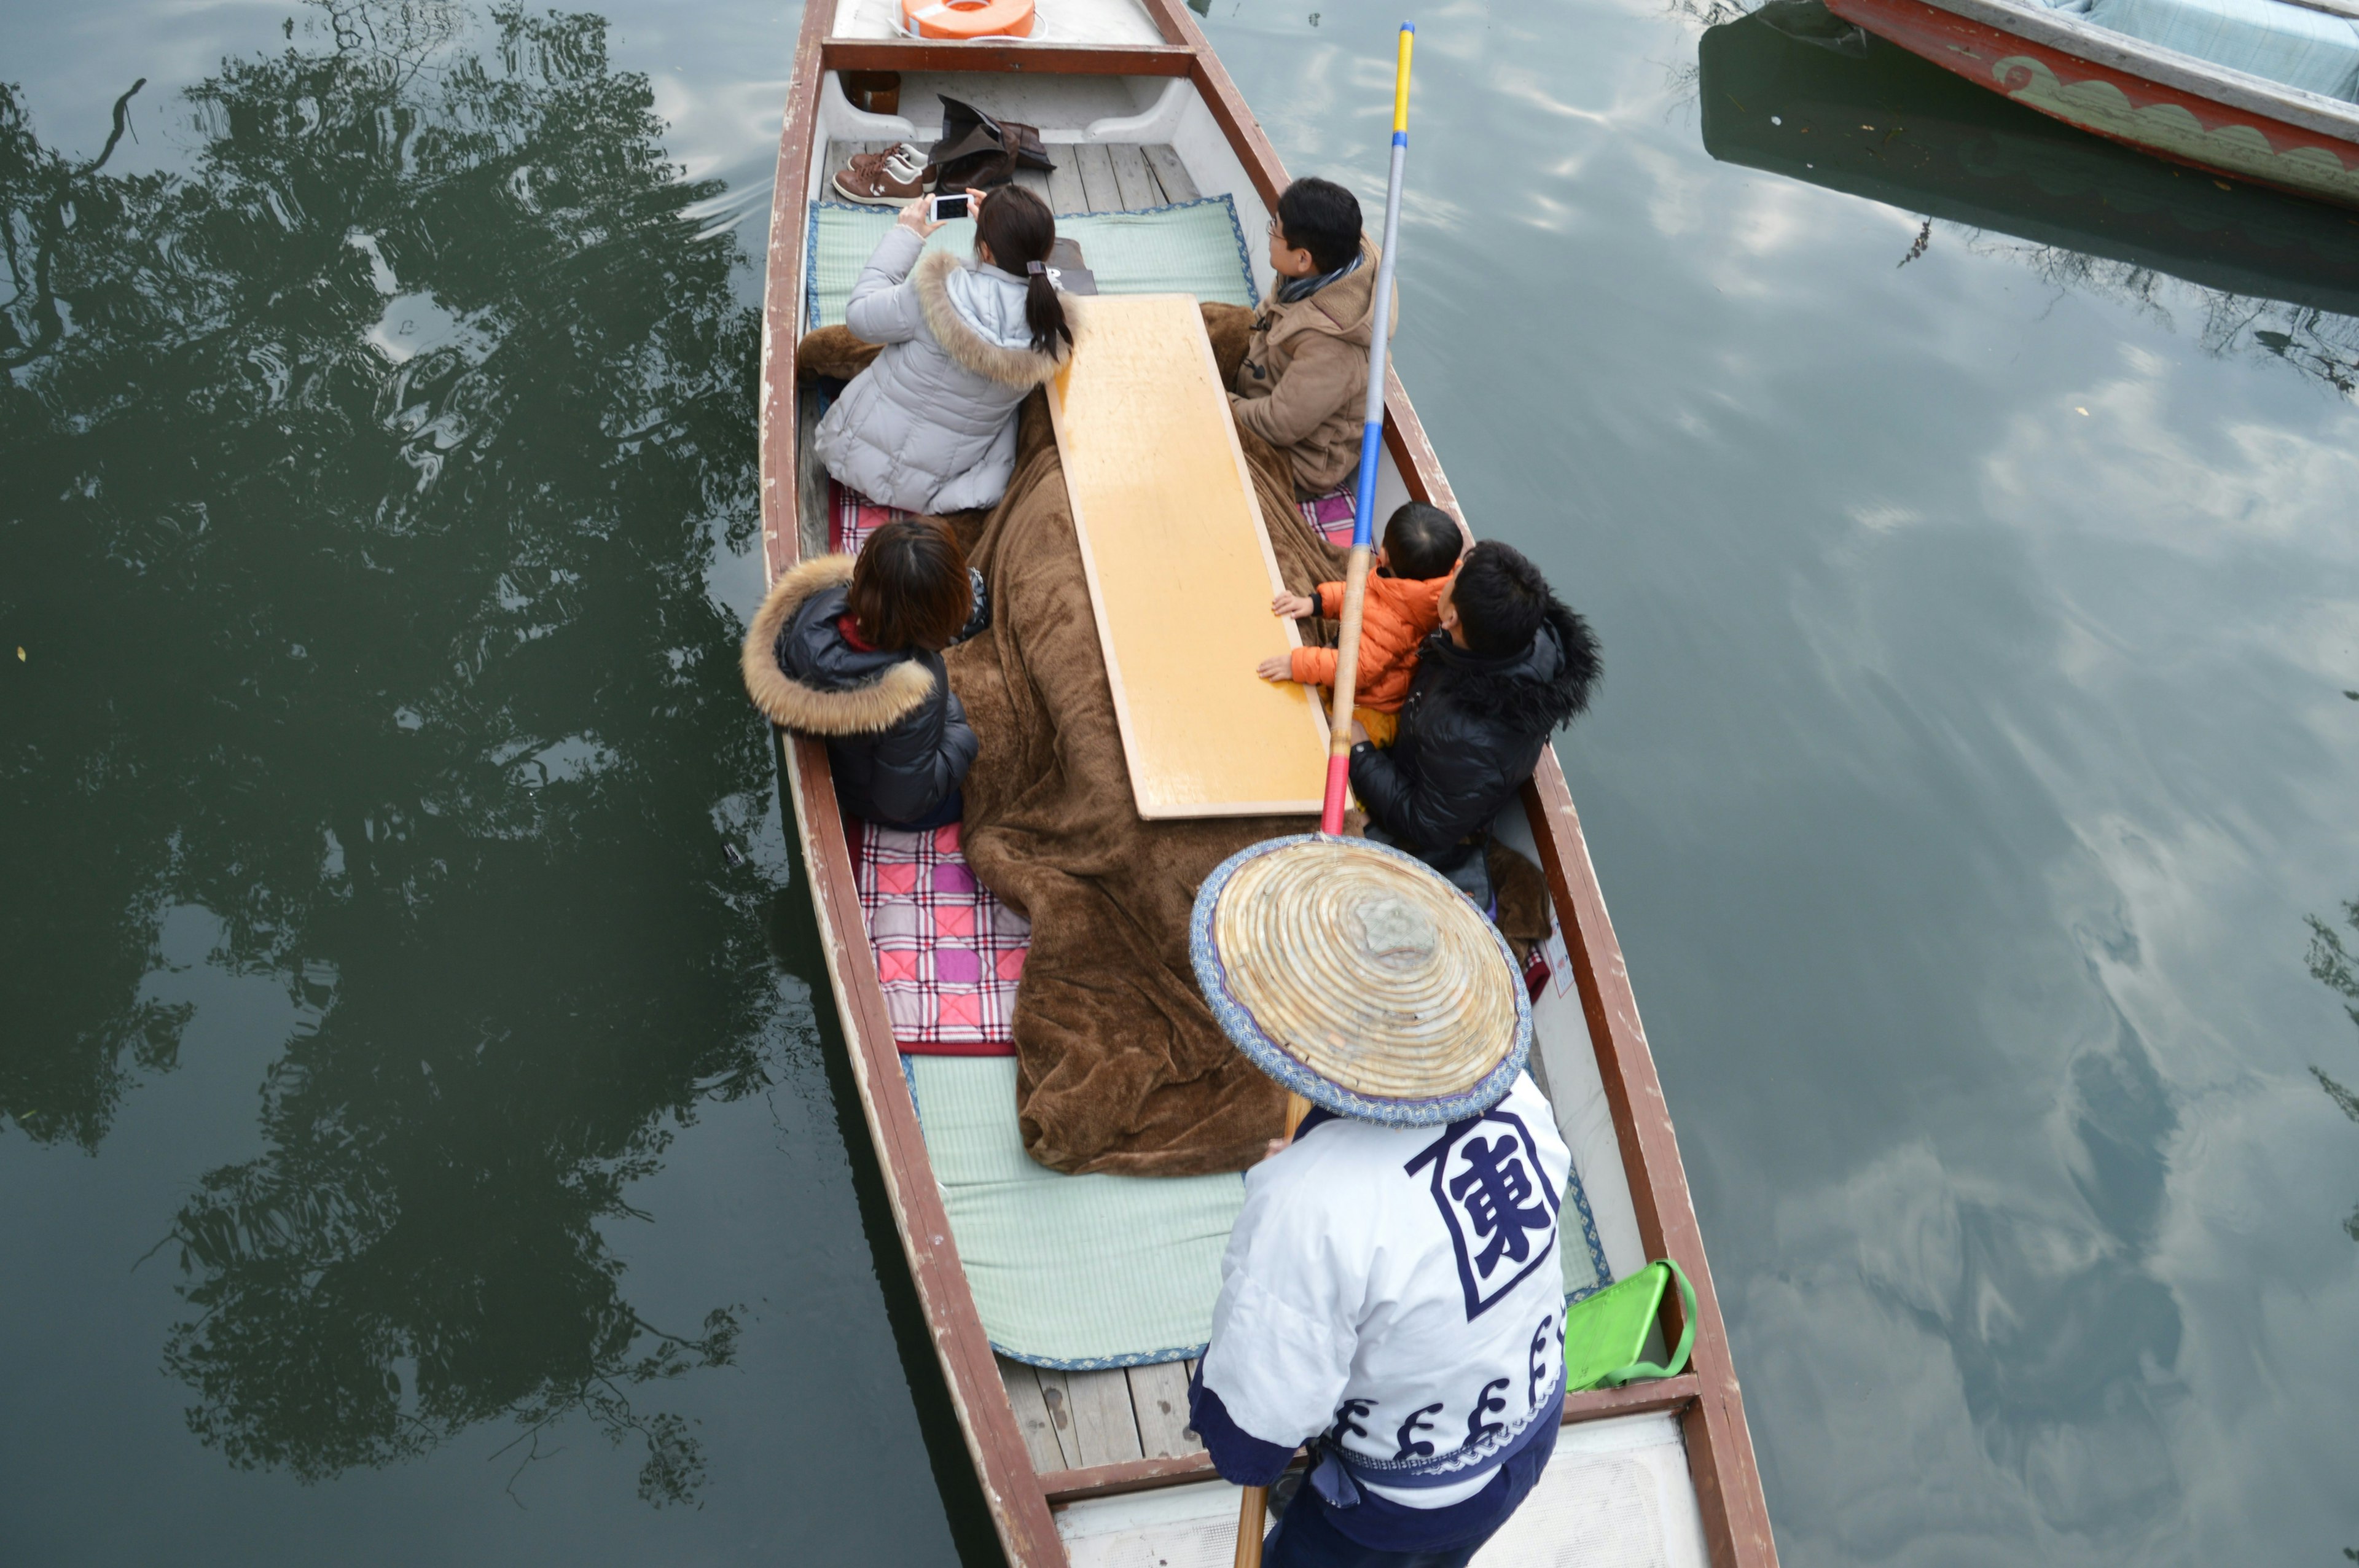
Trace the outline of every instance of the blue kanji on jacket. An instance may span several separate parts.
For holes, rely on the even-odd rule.
[[[1554,1256],[1560,1198],[1540,1162],[1538,1148],[1520,1117],[1496,1108],[1481,1118],[1452,1124],[1403,1168],[1411,1175],[1430,1165],[1432,1195],[1453,1242],[1468,1320],[1480,1315],[1531,1271]]]

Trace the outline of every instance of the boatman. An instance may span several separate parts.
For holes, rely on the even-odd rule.
[[[1343,953],[1258,952],[1264,930],[1303,923],[1232,919],[1237,911],[1285,903],[1285,886],[1242,888],[1260,845],[1217,871],[1200,898],[1193,936],[1199,977],[1224,1028],[1250,1058],[1312,1105],[1291,1141],[1246,1174],[1246,1197],[1223,1261],[1210,1344],[1190,1390],[1191,1422],[1222,1476],[1246,1487],[1278,1482],[1299,1445],[1310,1444],[1310,1469],[1266,1542],[1266,1568],[1459,1568],[1496,1531],[1537,1482],[1554,1447],[1564,1399],[1560,1212],[1571,1162],[1549,1107],[1525,1070],[1529,1010],[1504,946],[1473,909],[1429,868],[1364,841],[1308,838],[1294,846],[1333,846],[1381,873],[1372,881],[1323,866],[1308,879]]]

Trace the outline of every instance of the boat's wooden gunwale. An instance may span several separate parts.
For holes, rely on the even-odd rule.
[[[1673,1128],[1622,956],[1560,765],[1550,748],[1524,793],[1525,805],[1562,929],[1625,1168],[1646,1255],[1676,1260],[1688,1274],[1698,1302],[1690,1365],[1697,1398],[1681,1411],[1681,1423],[1713,1563],[1770,1564],[1777,1561],[1740,1391]],[[1677,1332],[1680,1305],[1674,1294],[1666,1292],[1667,1333]]]
[[[858,904],[844,825],[835,806],[824,742],[788,734],[781,751],[828,969],[891,1210],[985,1500],[1010,1561],[1026,1568],[1059,1568],[1067,1562],[1049,1504],[1204,1478],[1210,1464],[1201,1454],[1041,1475],[1035,1473],[962,1271],[905,1082]],[[1621,957],[1560,768],[1551,749],[1525,793],[1537,846],[1562,921],[1647,1253],[1677,1258],[1695,1286],[1700,1304],[1691,1372],[1656,1384],[1568,1396],[1564,1419],[1574,1422],[1656,1410],[1680,1410],[1711,1556],[1717,1568],[1769,1568],[1777,1560],[1725,1336],[1670,1123]],[[1265,203],[1273,205],[1286,180],[1278,157],[1181,0],[1143,0],[1167,46],[942,45],[827,38],[828,9],[807,6],[789,87],[769,236],[764,322],[760,448],[766,567],[772,580],[801,557],[795,447],[799,427],[793,351],[802,329],[804,234],[821,78],[825,70],[861,69],[1069,71],[1190,78]],[[1410,495],[1459,514],[1453,492],[1397,376],[1387,369],[1386,443]]]
[[[972,1462],[1001,1542],[1014,1564],[1062,1564],[1065,1557],[1045,1495],[1038,1486],[962,1271],[907,1086],[862,915],[842,818],[836,810],[824,741],[785,732],[781,752],[832,989],[836,996],[853,1074],[896,1225]],[[766,563],[773,579],[801,553],[794,447],[799,432],[794,361],[802,306],[802,235],[811,164],[826,7],[807,6],[782,128],[766,274],[759,460]]]
[[[2131,37],[2025,0],[1906,0],[2056,52],[2212,107],[2215,115],[2225,110],[2275,123],[2286,132],[2306,133],[2359,152],[2359,106],[2280,83]],[[1874,33],[1882,0],[1829,0],[1832,11]],[[1928,53],[1927,58],[1955,70],[1955,63]],[[1994,81],[1981,83],[2000,92]]]
[[[1045,1473],[1038,1478],[1052,1505],[1211,1479],[1215,1474],[1209,1456],[1201,1452],[1180,1456],[1136,1460]],[[1622,1388],[1579,1391],[1566,1395],[1562,1422],[1569,1424],[1652,1411],[1680,1411],[1697,1401],[1702,1390],[1693,1372]]]
[[[1167,45],[1084,45],[975,43],[831,38],[821,43],[822,70],[992,73],[995,72],[1147,77],[1190,76],[1196,58],[1192,49]]]

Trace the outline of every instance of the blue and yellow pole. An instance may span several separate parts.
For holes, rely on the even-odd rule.
[[[1399,30],[1387,197],[1376,289],[1353,544],[1348,559],[1345,595],[1340,629],[1330,757],[1321,831],[1340,836],[1348,792],[1349,733],[1356,690],[1357,661],[1367,579],[1372,564],[1375,476],[1381,445],[1390,309],[1407,146],[1407,125],[1414,25],[1404,23]],[[1268,1489],[1250,1487],[1242,1492],[1234,1559],[1235,1568],[1260,1568]],[[1304,1106],[1291,1096],[1288,1131],[1290,1139]]]
[[[1341,834],[1348,787],[1350,738],[1366,581],[1373,562],[1375,480],[1382,442],[1390,315],[1408,140],[1407,131],[1414,25],[1404,23],[1399,30],[1387,196],[1377,277],[1353,542],[1346,569],[1346,588],[1340,628],[1329,766],[1320,830],[1330,835]]]

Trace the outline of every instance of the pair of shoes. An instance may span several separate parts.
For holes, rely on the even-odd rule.
[[[920,195],[935,172],[921,150],[906,142],[881,153],[853,154],[846,168],[836,175],[831,184],[837,194],[855,202],[877,205],[902,205]]]

